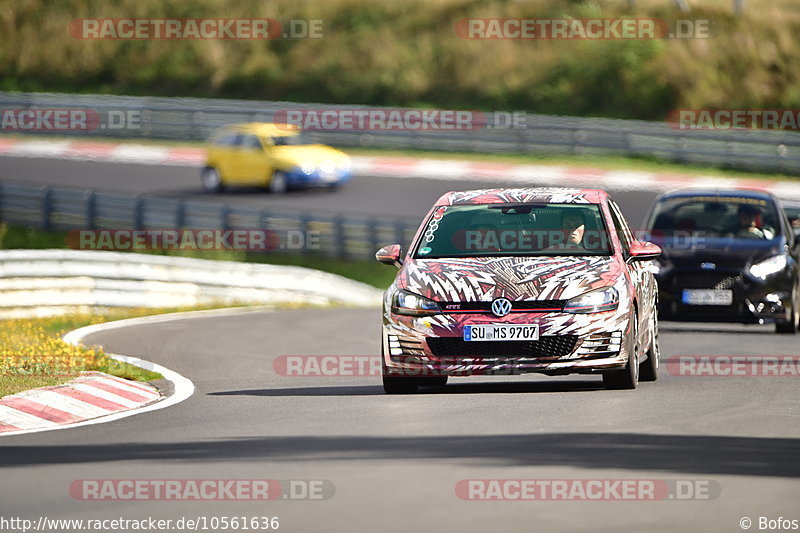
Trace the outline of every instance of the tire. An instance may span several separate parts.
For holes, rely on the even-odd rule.
[[[272,194],[281,194],[285,193],[288,188],[288,179],[285,172],[281,171],[275,171],[272,176],[268,185],[268,191]]]
[[[798,330],[798,318],[794,299],[792,299],[792,308],[789,320],[775,322],[775,332],[779,334],[795,334]]]
[[[440,388],[445,386],[448,380],[448,376],[433,376],[431,377],[425,377],[419,378],[419,384],[421,387]]]
[[[391,376],[383,375],[383,388],[386,394],[411,394],[416,393],[419,387],[419,379],[405,376]]]
[[[658,377],[660,352],[660,347],[658,341],[658,322],[657,315],[654,309],[653,314],[653,319],[652,330],[653,334],[652,339],[647,351],[647,359],[639,364],[639,381],[656,381]]]
[[[384,392],[387,394],[412,394],[418,391],[420,380],[419,378],[405,376],[392,376],[387,374],[384,357],[384,350],[382,346],[381,353],[382,379]]]
[[[218,193],[224,191],[224,186],[217,170],[212,167],[205,167],[201,174],[201,179],[204,190],[208,193]]]
[[[610,390],[628,390],[635,389],[638,383],[639,368],[638,355],[639,350],[638,341],[638,316],[635,312],[632,319],[631,332],[628,339],[629,353],[629,358],[624,369],[607,372],[603,374],[603,382],[605,387]]]

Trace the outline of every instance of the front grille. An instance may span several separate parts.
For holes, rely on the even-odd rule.
[[[565,335],[561,336],[542,336],[538,341],[466,341],[458,337],[430,337],[426,339],[431,353],[437,357],[489,357],[498,356],[521,357],[560,357],[570,354],[573,350],[577,341],[578,337],[574,335]]]
[[[526,301],[512,301],[511,313],[518,312],[555,312],[562,311],[564,306],[565,300],[530,300]],[[446,313],[491,313],[492,302],[480,302],[472,301],[470,302],[440,302],[441,309]]]

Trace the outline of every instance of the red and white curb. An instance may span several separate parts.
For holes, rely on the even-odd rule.
[[[564,166],[534,165],[456,160],[426,159],[406,157],[373,157],[357,156],[352,158],[356,174],[378,177],[487,182],[506,185],[539,185],[626,190],[661,191],[687,187],[727,188],[742,187],[768,190],[780,197],[800,198],[800,183],[772,180],[725,178],[726,177],[638,171],[624,171]],[[177,147],[106,142],[26,140],[0,138],[0,156],[42,158],[156,165],[199,167],[204,163],[204,149],[200,147]]]
[[[48,429],[67,424],[71,424],[145,406],[158,400],[161,396],[158,390],[150,384],[133,382],[98,372],[87,372],[63,385],[43,387],[0,398],[0,434],[25,430]]]

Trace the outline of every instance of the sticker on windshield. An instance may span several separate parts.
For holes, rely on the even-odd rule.
[[[425,255],[429,254],[432,250],[432,248],[428,247],[424,247],[419,250],[419,254],[421,255]]]
[[[423,236],[423,240],[426,244],[432,242],[435,238],[435,233],[439,226],[439,222],[443,216],[445,211],[447,210],[447,206],[440,206],[434,213],[430,222],[429,223]]]

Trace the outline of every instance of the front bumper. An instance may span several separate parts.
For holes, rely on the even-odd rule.
[[[577,373],[596,373],[623,368],[628,360],[629,313],[619,310],[607,312],[581,315],[566,313],[515,313],[502,318],[481,314],[436,315],[428,317],[410,317],[384,313],[383,341],[383,366],[385,375],[424,376],[513,375],[531,373],[558,375]],[[463,326],[469,324],[539,324],[540,341],[463,341]]]
[[[761,324],[788,319],[792,306],[792,294],[793,282],[788,273],[779,273],[764,280],[756,278],[741,270],[720,271],[710,272],[698,270],[676,270],[657,276],[659,291],[659,318],[663,320],[704,322],[726,322],[752,324]],[[719,289],[733,291],[733,305],[690,305],[683,302],[683,291],[687,289]]]
[[[324,171],[318,168],[310,173],[305,173],[298,168],[294,168],[286,171],[288,185],[295,188],[304,187],[327,186],[336,186],[344,184],[352,178],[352,171],[339,169],[328,171]]]

